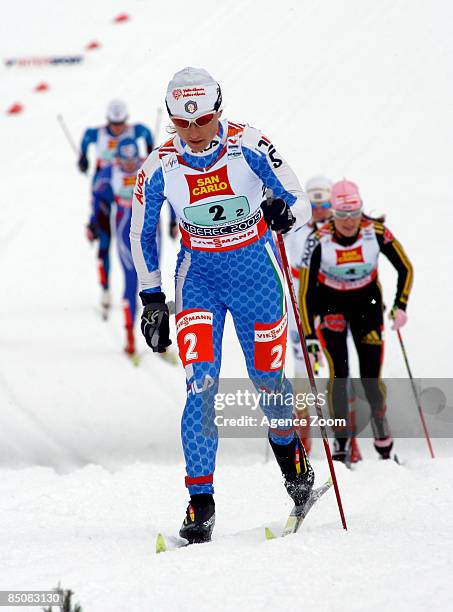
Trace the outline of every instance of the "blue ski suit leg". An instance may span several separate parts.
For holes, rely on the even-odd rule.
[[[116,215],[116,234],[118,254],[124,275],[124,287],[123,296],[126,321],[126,327],[133,327],[136,312],[137,294],[137,288],[138,280],[132,257],[131,251],[130,238],[131,210],[124,208],[118,208]]]
[[[212,252],[190,250],[183,246],[178,256],[175,280],[176,293],[177,335],[180,356],[186,369],[187,399],[181,422],[182,441],[186,462],[186,481],[190,494],[213,493],[213,476],[219,435],[215,423],[214,397],[217,392],[221,360],[222,337],[226,312],[231,312],[238,337],[244,354],[249,375],[257,389],[272,392],[291,393],[291,387],[283,373],[286,342],[286,309],[283,286],[283,278],[274,244],[269,232],[258,241],[248,246],[230,251]],[[291,419],[292,407],[283,401],[274,405],[262,407],[268,419],[280,418]],[[288,444],[295,434],[287,425],[271,429],[269,433],[272,440],[278,444]],[[282,332],[276,340],[266,340],[276,329]]]
[[[109,285],[110,259],[109,255],[111,239],[111,205],[102,200],[95,216],[95,222],[99,235],[98,258],[98,264],[99,280],[100,284],[103,289],[108,289]],[[93,192],[92,196],[93,202],[95,199],[95,190],[100,170],[93,176],[92,186]]]

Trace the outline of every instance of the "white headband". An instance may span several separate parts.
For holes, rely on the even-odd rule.
[[[166,96],[166,103],[167,109],[170,115],[187,118],[195,118],[213,110],[218,111],[221,105],[222,99],[220,87],[216,81],[212,78],[206,70],[197,68],[187,67],[175,74],[168,86]]]

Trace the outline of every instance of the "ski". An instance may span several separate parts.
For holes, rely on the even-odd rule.
[[[181,548],[187,547],[189,544],[187,541],[181,538],[173,537],[172,536],[165,538],[162,533],[158,533],[156,539],[156,543],[155,550],[157,555],[163,552],[167,552],[171,550],[175,550]]]
[[[332,482],[330,477],[323,485],[313,490],[309,498],[304,506],[294,506],[294,507],[287,520],[281,535],[277,537],[269,527],[265,527],[265,540],[275,539],[278,537],[284,537],[290,534],[296,533],[301,526],[308,513],[314,505],[332,486]],[[186,547],[190,545],[185,539],[172,536],[166,537],[161,533],[158,533],[156,539],[155,550],[157,554]]]
[[[156,554],[162,553],[167,551],[167,546],[164,538],[162,534],[160,532],[157,536],[156,541],[156,547],[155,545]]]
[[[391,457],[391,458],[396,464],[400,466],[404,466],[406,463],[406,461],[405,460],[401,460],[397,454],[395,452]]]
[[[156,354],[164,361],[172,365],[177,365],[178,363],[178,358],[176,354],[173,352],[168,350],[165,352]]]
[[[344,463],[347,468],[347,469],[351,470],[352,468],[352,451],[351,447],[347,449],[346,457]]]
[[[280,536],[275,535],[270,528],[266,527],[265,530],[265,536],[266,540],[274,539],[277,537],[284,537],[288,535],[296,533],[300,528],[308,513],[317,501],[330,489],[333,483],[330,477],[323,485],[313,490],[307,502],[302,506],[294,506],[287,520]]]
[[[132,364],[133,365],[136,367],[140,365],[141,356],[137,353],[132,353],[134,354],[127,354],[127,356]]]
[[[388,457],[386,458],[380,457],[379,456],[378,461],[382,462],[383,461],[392,461],[397,464],[397,465],[402,467],[406,464],[406,460],[404,460],[400,459],[398,455],[395,452]]]

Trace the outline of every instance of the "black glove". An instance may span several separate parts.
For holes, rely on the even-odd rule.
[[[85,154],[82,153],[78,161],[78,165],[79,169],[82,173],[86,173],[88,169],[88,160]]]
[[[262,209],[265,221],[270,229],[278,233],[284,234],[291,229],[295,222],[295,218],[291,211],[290,207],[280,198],[269,198],[260,205]]]
[[[86,229],[86,236],[89,242],[93,242],[99,238],[99,234],[98,229],[94,222],[91,222],[87,224]]]
[[[165,301],[165,294],[161,292],[155,293],[151,293],[139,292],[144,308],[141,318],[141,331],[149,347],[155,352],[161,353],[166,352],[166,348],[171,345],[171,341],[169,337],[169,312],[168,307]]]

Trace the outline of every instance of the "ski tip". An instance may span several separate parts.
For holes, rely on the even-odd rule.
[[[162,353],[158,353],[158,356],[164,361],[165,361],[171,365],[177,365],[178,361],[178,358],[176,354],[172,352],[167,350],[166,352]]]
[[[273,532],[272,532],[270,528],[266,527],[265,528],[265,536],[266,540],[269,540],[276,539],[276,537]]]
[[[400,459],[396,453],[395,452],[392,458],[395,463],[400,466],[404,466],[406,462],[401,460]]]
[[[140,364],[140,357],[138,354],[134,354],[130,356],[131,363],[136,367],[138,367]]]
[[[164,537],[161,533],[158,533],[156,540],[156,554],[163,553],[161,552],[166,552],[167,549]]]

